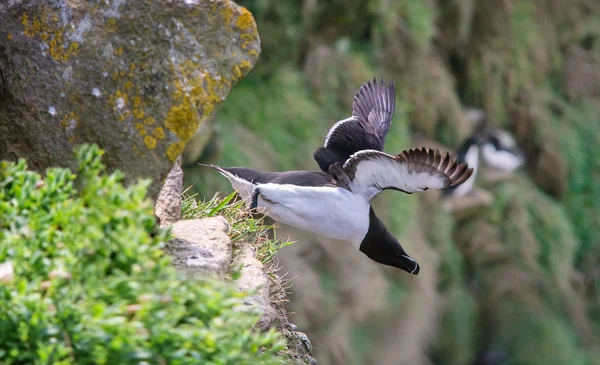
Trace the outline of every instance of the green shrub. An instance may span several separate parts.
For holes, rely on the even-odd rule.
[[[76,175],[66,169],[58,168],[48,169],[44,177],[28,170],[24,159],[16,163],[1,162],[0,170],[0,264],[13,265],[13,274],[3,276],[0,282],[0,364],[279,364],[282,360],[274,355],[285,347],[276,332],[260,333],[254,329],[259,314],[248,311],[242,303],[246,294],[238,292],[232,285],[201,280],[182,280],[160,248],[167,233],[156,228],[151,203],[146,197],[148,182],[144,181],[128,187],[122,185],[123,173],[104,174],[100,159],[102,152],[95,146],[82,146],[77,151],[80,166]]]

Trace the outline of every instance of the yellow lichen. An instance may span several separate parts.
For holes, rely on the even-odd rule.
[[[109,104],[112,106],[116,106],[119,108],[124,108],[128,103],[128,95],[120,90],[117,90],[114,94],[110,96],[109,100]],[[123,104],[120,107],[119,104]]]
[[[229,27],[232,19],[234,15],[231,6],[225,6],[224,8],[220,10],[220,13],[223,18],[224,19],[227,26]]]
[[[79,124],[79,120],[74,111],[64,115],[60,123],[65,129],[65,132],[66,130],[68,136],[69,142],[73,143],[75,139],[74,130],[78,125]]]
[[[242,72],[239,66],[237,66],[237,65],[233,67],[232,71],[235,78],[240,78],[242,76]]]
[[[7,36],[8,41],[9,40],[12,40],[13,38],[13,36],[10,32]]]
[[[197,64],[191,61],[187,61],[173,69],[181,76],[173,82],[175,90],[172,95],[174,102],[165,120],[165,127],[179,138],[179,141],[171,145],[167,151],[169,158],[173,159],[177,157],[177,152],[181,152],[186,143],[193,135],[199,126],[214,110],[215,104],[222,101],[223,90],[230,88],[230,82],[224,78],[214,78],[207,72],[199,68]]]
[[[193,134],[199,125],[199,121],[197,105],[190,97],[184,97],[181,103],[172,107],[169,112],[165,121],[165,127],[182,139],[187,141]]]
[[[248,69],[248,70],[252,68],[252,66],[253,66],[251,62],[247,60],[243,60],[239,65],[240,68],[244,68]]]
[[[124,50],[123,47],[119,47],[114,51],[115,55],[120,55],[122,54]]]
[[[181,140],[170,145],[167,149],[166,153],[169,159],[173,161],[182,153],[185,146],[185,144]]]
[[[251,49],[248,53],[248,55],[251,55],[257,57],[259,56],[259,52],[257,50],[253,49],[252,51]]]
[[[157,127],[153,132],[154,137],[158,139],[163,139],[165,138],[165,134],[163,128],[161,127]]]
[[[112,18],[108,18],[106,22],[108,32],[114,32],[116,29],[116,18],[114,18],[110,17]]]
[[[144,138],[144,142],[147,148],[152,149],[156,148],[157,142],[155,138],[151,136],[147,135]]]
[[[75,118],[75,114],[76,113],[72,112],[68,114],[65,114],[61,120],[61,125],[64,127],[68,126],[68,121]]]
[[[119,121],[123,122],[129,118],[131,113],[127,110],[125,110],[119,114],[118,119]]]
[[[146,108],[147,104],[142,97],[140,86],[137,85],[137,80],[141,79],[135,72],[138,68],[134,63],[130,63],[125,70],[112,71],[113,80],[117,83],[117,91],[109,97],[108,104],[118,114],[116,118],[120,121],[126,121],[133,122],[137,120],[140,122],[135,123],[135,129],[138,134],[145,137],[151,134],[151,130],[147,129],[147,126],[154,124],[155,120],[152,116],[148,116],[149,113]],[[130,70],[133,72],[126,72]]]
[[[240,78],[245,74],[244,69],[247,71],[251,69],[252,68],[252,64],[249,60],[244,60],[237,65],[232,68],[233,79],[234,81]],[[232,86],[228,83],[227,82],[228,86]]]
[[[244,31],[254,27],[255,25],[254,19],[251,13],[246,9],[242,7],[240,9],[241,13],[238,17],[235,23],[236,27]]]
[[[78,42],[70,42],[65,39],[65,32],[67,29],[60,21],[58,16],[54,13],[48,14],[48,8],[42,7],[40,12],[35,14],[31,18],[28,14],[24,12],[21,17],[21,22],[23,26],[23,33],[30,38],[36,38],[45,43],[48,47],[48,52],[53,59],[61,61],[69,60],[67,59],[78,54],[79,46]]]
[[[144,111],[140,109],[137,108],[133,110],[133,114],[135,118],[140,119],[144,118]]]

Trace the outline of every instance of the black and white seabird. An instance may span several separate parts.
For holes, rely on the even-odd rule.
[[[395,106],[395,86],[391,82],[388,86],[382,78],[380,83],[375,79],[362,85],[353,99],[353,112],[351,117],[338,122],[328,131],[323,147],[318,148],[313,155],[322,172],[304,171],[266,172],[240,167],[225,168],[211,165],[229,180],[234,188],[257,212],[266,214],[275,220],[325,237],[347,241],[376,262],[402,269],[414,275],[419,273],[419,265],[405,251],[397,240],[377,217],[370,203],[375,196],[387,188],[410,194],[430,189],[443,189],[461,184],[471,176],[472,172],[465,163],[458,163],[446,153],[442,154],[437,150],[425,148],[412,149],[395,156],[383,152],[384,140],[390,126]]]
[[[522,152],[517,146],[516,142],[512,136],[507,132],[503,130],[489,126],[487,119],[486,113],[482,110],[470,108],[465,110],[465,116],[475,124],[475,130],[469,138],[463,142],[458,151],[458,163],[466,162],[473,171],[472,175],[463,183],[459,185],[446,189],[441,193],[445,197],[458,197],[466,195],[472,191],[476,178],[480,162],[479,154],[481,154],[486,165],[493,169],[500,170],[504,172],[510,172],[522,166],[525,162],[525,158]]]
[[[482,146],[482,156],[487,165],[493,168],[506,172],[510,172],[522,166],[525,162],[524,154],[522,152],[518,147],[513,137],[505,131],[498,129],[489,130],[486,141]]]

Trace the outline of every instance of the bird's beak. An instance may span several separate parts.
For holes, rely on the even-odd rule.
[[[408,256],[402,254],[397,256],[396,260],[397,266],[398,267],[406,271],[411,274],[416,275],[420,272],[420,268],[417,262]]]

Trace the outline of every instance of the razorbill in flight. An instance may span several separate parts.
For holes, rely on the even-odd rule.
[[[472,170],[464,163],[458,163],[446,153],[442,154],[437,150],[421,148],[404,151],[396,156],[383,152],[384,140],[390,126],[395,106],[395,86],[391,82],[388,86],[382,78],[380,82],[374,79],[363,84],[354,97],[352,116],[336,123],[327,134],[324,145],[316,150],[313,156],[322,171],[304,171],[266,172],[240,167],[227,168],[210,165],[227,178],[239,195],[249,203],[250,208],[267,215],[275,220],[325,237],[347,241],[376,262],[402,269],[414,275],[419,273],[419,265],[405,251],[397,240],[377,217],[370,203],[375,196],[387,188],[410,194],[430,189],[443,189],[461,184],[471,176]]]

